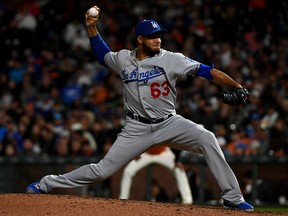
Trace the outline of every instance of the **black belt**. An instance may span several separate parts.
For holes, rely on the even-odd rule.
[[[131,112],[127,112],[127,116],[133,119],[146,124],[156,124],[162,122],[167,119],[173,116],[173,114],[171,113],[168,115],[164,117],[150,120],[142,117],[136,114],[134,114]]]

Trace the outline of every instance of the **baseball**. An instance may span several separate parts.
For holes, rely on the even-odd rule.
[[[90,16],[94,17],[98,16],[98,12],[99,13],[97,9],[93,7],[89,9],[89,12]]]

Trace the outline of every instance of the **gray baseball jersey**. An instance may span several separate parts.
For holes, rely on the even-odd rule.
[[[122,50],[118,52],[110,52],[105,55],[105,63],[111,68],[119,74],[123,82],[123,94],[126,110],[133,113],[132,117],[127,117],[125,126],[108,152],[100,162],[82,166],[77,169],[62,175],[47,175],[41,179],[40,184],[43,191],[48,192],[54,188],[73,188],[82,186],[106,179],[137,156],[144,152],[153,145],[164,144],[173,148],[190,151],[201,151],[205,157],[208,165],[215,177],[222,191],[222,198],[236,204],[244,201],[236,178],[233,172],[227,163],[220,147],[217,142],[215,135],[201,126],[176,114],[175,110],[176,94],[175,86],[178,75],[194,75],[200,66],[199,62],[190,59],[179,53],[174,53],[166,51],[162,49],[160,53],[153,57],[137,61],[135,57],[136,51]],[[157,118],[162,120],[150,123],[151,120]],[[134,114],[139,118],[133,118]]]
[[[136,50],[131,51],[127,50],[122,50],[116,53],[111,52],[105,55],[105,63],[120,75],[124,86],[124,104],[126,109],[143,117],[152,118],[152,119],[162,117],[171,113],[175,113],[176,91],[176,80],[178,75],[188,74],[192,75],[196,72],[200,65],[200,63],[186,57],[180,53],[174,53],[161,49],[160,53],[151,58],[147,58],[140,61],[136,61]]]

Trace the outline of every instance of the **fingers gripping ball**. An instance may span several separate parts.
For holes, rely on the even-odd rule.
[[[224,91],[221,92],[219,96],[219,99],[223,101],[222,102],[229,105],[234,106],[246,105],[247,101],[249,97],[249,93],[247,89],[243,88],[238,88],[226,92]]]
[[[97,17],[99,13],[97,9],[95,7],[91,7],[88,12],[89,12],[90,16],[93,17]]]

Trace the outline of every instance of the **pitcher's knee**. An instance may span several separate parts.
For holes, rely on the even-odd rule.
[[[218,146],[217,140],[214,134],[214,133],[211,132],[207,130],[208,131],[204,131],[199,138],[199,144],[205,148],[210,147],[214,146],[212,147]]]
[[[91,178],[95,178],[93,179],[97,181],[102,181],[110,177],[113,173],[110,173],[106,171],[108,170],[104,169],[103,170],[99,168],[97,164],[90,164],[91,169],[93,170],[94,176],[95,177],[91,176]]]

